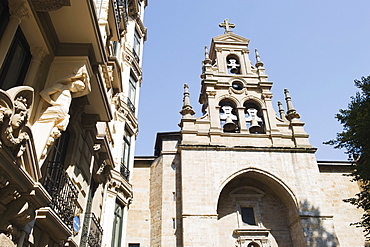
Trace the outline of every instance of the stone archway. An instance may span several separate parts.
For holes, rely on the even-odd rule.
[[[304,238],[302,230],[296,228],[293,223],[298,216],[297,205],[290,191],[277,179],[265,172],[255,169],[250,169],[236,175],[228,181],[220,193],[217,208],[218,217],[219,241],[219,246],[249,246],[253,244],[263,247],[268,246],[274,247],[279,246],[294,246],[297,238],[301,240]],[[302,229],[299,225],[298,228]]]

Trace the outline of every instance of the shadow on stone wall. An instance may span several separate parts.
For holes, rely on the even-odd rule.
[[[302,225],[307,245],[305,246],[320,247],[334,247],[339,246],[339,242],[334,230],[333,217],[331,216],[326,216],[321,214],[320,209],[312,205],[306,200],[302,202],[301,201],[299,210],[300,212],[300,221]]]

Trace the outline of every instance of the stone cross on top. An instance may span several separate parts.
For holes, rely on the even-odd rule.
[[[225,29],[225,33],[231,32],[233,32],[229,30],[232,28],[235,28],[235,24],[233,24],[229,23],[229,20],[227,19],[225,19],[224,22],[219,24],[219,28],[220,27]]]

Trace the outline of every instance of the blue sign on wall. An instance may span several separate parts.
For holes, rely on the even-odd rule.
[[[80,220],[79,216],[75,216],[73,220],[73,230],[76,232],[78,232],[80,228]]]

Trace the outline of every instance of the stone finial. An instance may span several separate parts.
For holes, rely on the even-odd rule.
[[[233,24],[229,23],[229,20],[227,19],[225,19],[224,22],[219,24],[219,27],[226,29],[225,30],[224,34],[225,33],[229,33],[233,31],[230,31],[231,28],[235,28],[235,24]]]
[[[211,64],[211,59],[209,57],[209,53],[208,48],[209,47],[205,46],[205,58],[203,62],[205,63],[203,64]]]
[[[262,67],[263,67],[264,63],[261,61],[260,56],[257,49],[255,49],[256,60],[256,64],[255,65],[257,68]]]
[[[184,90],[183,105],[182,110],[180,112],[181,115],[183,115],[183,117],[187,117],[191,116],[195,114],[195,112],[190,104],[190,97],[189,88],[188,84],[184,84]]]
[[[289,92],[289,90],[288,89],[284,89],[286,103],[287,105],[287,117],[285,117],[289,120],[295,119],[299,119],[300,117],[300,116],[296,111],[293,106]]]
[[[286,117],[285,112],[283,108],[283,106],[281,102],[282,101],[278,101],[278,105],[279,113],[281,119],[285,120]]]

